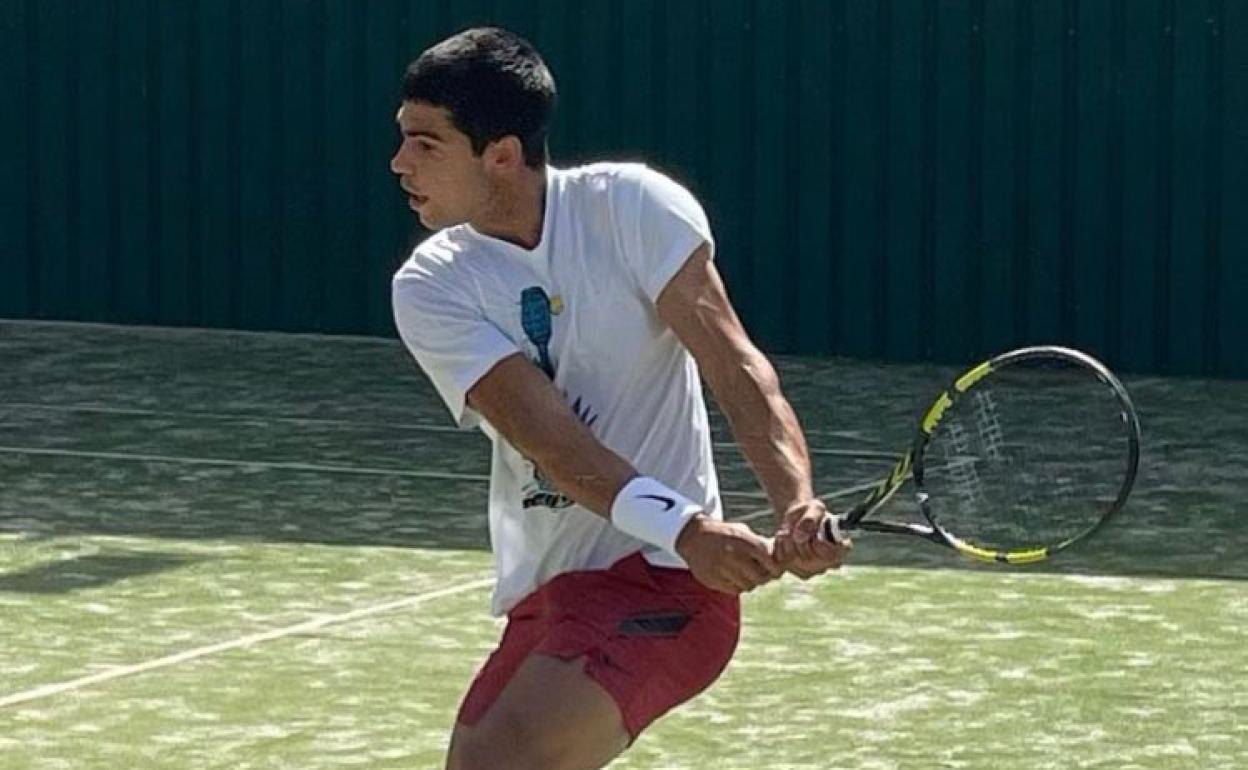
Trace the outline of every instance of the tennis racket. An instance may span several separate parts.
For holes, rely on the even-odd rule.
[[[1014,564],[1036,563],[1094,534],[1124,507],[1137,475],[1141,426],[1131,400],[1121,382],[1102,364],[1085,353],[1062,347],[1039,345],[1005,353],[965,371],[940,393],[921,417],[912,445],[863,500],[838,517],[825,519],[824,537],[838,541],[841,533],[855,530],[917,536],[977,559]],[[923,523],[871,519],[908,480],[912,480]]]
[[[538,351],[538,366],[553,380],[554,378],[554,368],[549,355],[549,345],[552,335],[552,325],[550,300],[545,290],[538,286],[524,288],[521,294],[521,315],[522,327],[528,339],[534,344]]]

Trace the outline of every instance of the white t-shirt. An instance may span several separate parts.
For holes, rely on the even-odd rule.
[[[608,521],[559,495],[523,456],[464,403],[467,391],[500,360],[519,351],[540,366],[549,361],[555,385],[599,441],[645,473],[704,506],[708,516],[723,518],[709,426],[698,370],[691,355],[657,315],[655,304],[663,288],[702,242],[714,246],[705,213],[690,192],[661,174],[638,164],[599,164],[568,170],[549,168],[541,243],[531,251],[481,234],[467,224],[444,229],[421,244],[393,278],[393,309],[402,339],[462,427],[480,426],[493,441],[488,520],[497,576],[492,611],[500,616],[553,576],[569,571],[605,568],[638,549],[653,565],[685,567],[678,556],[637,540],[614,528]],[[542,315],[549,319],[550,335],[544,360],[540,344]]]

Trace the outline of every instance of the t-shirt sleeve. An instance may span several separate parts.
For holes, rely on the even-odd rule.
[[[659,172],[641,166],[627,176],[617,213],[621,227],[621,239],[625,256],[644,293],[652,302],[656,303],[661,292],[699,246],[705,242],[714,254],[714,243],[707,217],[702,207],[690,192],[681,185]]]
[[[466,396],[470,389],[502,359],[519,351],[516,345],[475,306],[466,295],[444,290],[426,280],[400,272],[392,284],[392,306],[397,329],[405,345],[432,383],[460,427],[469,428],[479,423],[481,417],[466,404]]]

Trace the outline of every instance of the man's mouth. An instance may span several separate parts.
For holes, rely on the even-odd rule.
[[[422,205],[428,201],[427,197],[416,192],[403,183],[400,183],[400,187],[408,195],[410,204],[414,207]]]

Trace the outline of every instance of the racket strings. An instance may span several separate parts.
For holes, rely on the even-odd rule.
[[[1011,367],[989,377],[953,404],[937,427],[928,448],[928,456],[944,461],[925,481],[935,519],[950,533],[983,547],[1007,550],[1061,543],[1090,529],[1109,511],[1125,473],[1126,446],[1121,407],[1113,390],[1090,372],[1075,366],[1054,368]]]

